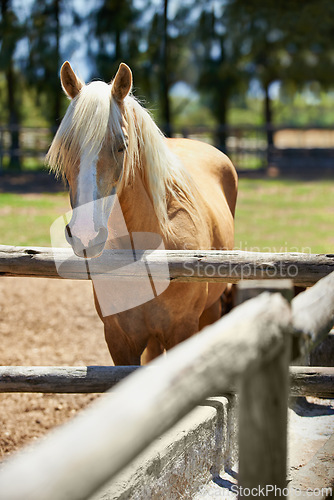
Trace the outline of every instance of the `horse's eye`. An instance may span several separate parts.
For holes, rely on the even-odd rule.
[[[121,141],[119,141],[119,146],[117,150],[118,153],[122,153],[123,152],[127,149],[128,145],[128,141],[129,140],[125,139]]]

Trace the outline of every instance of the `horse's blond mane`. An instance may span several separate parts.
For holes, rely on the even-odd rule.
[[[119,108],[111,97],[110,86],[102,82],[94,82],[83,87],[77,97],[72,100],[54,138],[46,157],[46,161],[54,173],[58,176],[64,176],[66,172],[74,168],[80,164],[80,158],[83,153],[92,157],[96,157],[99,153],[105,138],[109,126],[115,135],[123,135],[121,124],[121,113]]]
[[[157,126],[147,110],[143,108],[133,96],[129,95],[124,99],[123,108],[129,138],[125,158],[123,178],[119,189],[132,182],[139,169],[154,207],[162,231],[165,236],[173,237],[168,217],[167,208],[168,200],[172,199],[181,200],[187,203],[185,207],[193,218],[197,217],[194,210],[196,187],[180,161],[170,150],[167,145],[163,134]],[[63,176],[69,171],[80,164],[80,158],[83,152],[95,158],[99,153],[109,128],[113,137],[124,137],[124,130],[122,126],[122,112],[117,102],[112,96],[110,85],[100,82],[94,82],[83,87],[77,97],[72,100],[51,145],[46,158],[51,170],[58,176]]]

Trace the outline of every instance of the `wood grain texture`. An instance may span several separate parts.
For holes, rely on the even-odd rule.
[[[168,429],[208,396],[229,390],[232,384],[238,384],[241,374],[254,372],[265,361],[270,361],[282,350],[284,342],[283,334],[291,327],[290,309],[285,300],[278,295],[261,294],[262,296],[247,302],[217,322],[171,350],[166,357],[159,358],[143,370],[139,370],[120,383],[109,393],[101,397],[96,404],[34,446],[33,450],[27,451],[12,459],[0,470],[0,490],[6,500],[62,500],[86,498],[118,472],[134,458],[150,443]],[[159,377],[155,375],[154,368],[159,369]]]
[[[39,393],[103,393],[112,387],[139,368],[146,369],[145,367],[135,366],[118,367],[110,366],[67,367],[62,366],[0,366],[0,393],[20,392]],[[334,398],[334,367],[310,367],[298,366],[290,368],[290,396],[314,396],[328,398]],[[235,383],[223,395],[236,393],[237,389]],[[157,377],[159,377],[159,369],[156,369]],[[216,394],[216,396],[222,396],[223,394]]]
[[[319,280],[334,271],[334,255],[291,253],[270,253],[235,251],[192,251],[188,250],[176,251],[136,251],[138,260],[144,259],[155,279],[165,278],[166,258],[168,262],[170,279],[174,281],[196,281],[237,283],[242,279],[292,279],[294,284],[302,286],[311,286]],[[21,276],[80,279],[89,279],[83,260],[75,256],[70,249],[55,249],[39,247],[20,247],[0,245],[0,276]],[[133,251],[121,250],[104,251],[103,256],[90,260],[91,272],[102,275],[108,270],[112,269],[113,276],[131,280],[147,278],[145,266],[134,275],[126,265],[131,261]],[[56,271],[61,266],[61,277]]]
[[[139,368],[139,366],[87,366],[79,367],[53,366],[0,366],[0,393],[5,392],[32,392],[49,393],[100,393],[105,392],[112,387]]]
[[[334,367],[320,367],[298,366],[290,366],[290,394],[293,396],[313,396],[323,398],[334,398]]]
[[[293,325],[295,332],[295,338],[294,343],[298,345],[294,350],[296,354],[297,361],[306,357],[312,349],[318,345],[328,334],[331,330],[334,324],[334,271],[311,288],[295,297],[292,302],[292,313]]]

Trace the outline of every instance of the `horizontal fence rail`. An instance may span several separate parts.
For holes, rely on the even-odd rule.
[[[53,393],[103,393],[118,383],[133,372],[142,367],[138,366],[84,366],[73,367],[59,366],[0,366],[0,393],[7,392],[30,392]]]
[[[291,279],[295,285],[306,286],[311,286],[334,270],[334,254],[280,253],[268,253],[224,250],[220,251],[212,250],[208,251],[176,250],[136,251],[136,258],[140,261],[145,262],[145,266],[139,266],[134,275],[133,266],[127,266],[133,256],[132,250],[105,250],[102,256],[94,259],[88,259],[89,274],[84,259],[74,256],[71,249],[32,247],[24,247],[0,245],[0,276],[17,276],[80,279],[91,279],[91,275],[96,276],[104,276],[111,268],[113,277],[133,280],[147,278],[147,269],[149,269],[149,275],[155,279],[166,279],[166,260],[168,263],[170,280],[186,282],[191,281],[218,282],[236,283],[243,279]],[[61,272],[56,271],[61,267]]]
[[[105,392],[138,369],[148,369],[138,366],[88,366],[84,367],[44,366],[0,366],[0,393],[18,392],[61,393],[101,393]],[[290,396],[315,396],[329,398],[334,398],[334,367],[317,367],[295,366],[290,368]],[[230,393],[236,392],[237,387],[231,387]],[[160,372],[155,370],[158,378]],[[223,394],[215,394],[216,397]],[[153,377],[154,372],[150,369]]]
[[[334,367],[330,367],[290,366],[290,395],[295,396],[312,396],[322,398],[334,398]]]
[[[240,382],[243,374],[249,374],[284,351],[286,333],[291,329],[291,316],[289,304],[278,294],[264,294],[243,304],[226,316],[197,335],[182,343],[169,352],[168,356],[156,359],[147,369],[139,370],[122,382],[110,393],[105,395],[93,406],[34,446],[34,450],[23,453],[7,462],[0,472],[0,491],[4,492],[6,500],[69,500],[87,498],[108,480],[113,477],[152,442],[206,398],[221,392],[229,392],[231,387]],[[151,376],[154,368],[159,371],[159,377]]]

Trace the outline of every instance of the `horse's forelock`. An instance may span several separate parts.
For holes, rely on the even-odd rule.
[[[83,155],[87,157],[96,158],[99,153],[107,133],[109,129],[113,135],[118,136],[123,134],[121,123],[122,115],[119,106],[111,96],[111,86],[103,82],[93,82],[83,88],[79,94],[70,104],[58,130],[51,145],[46,160],[52,170],[57,174],[63,174],[67,170],[75,167],[78,163]]]

